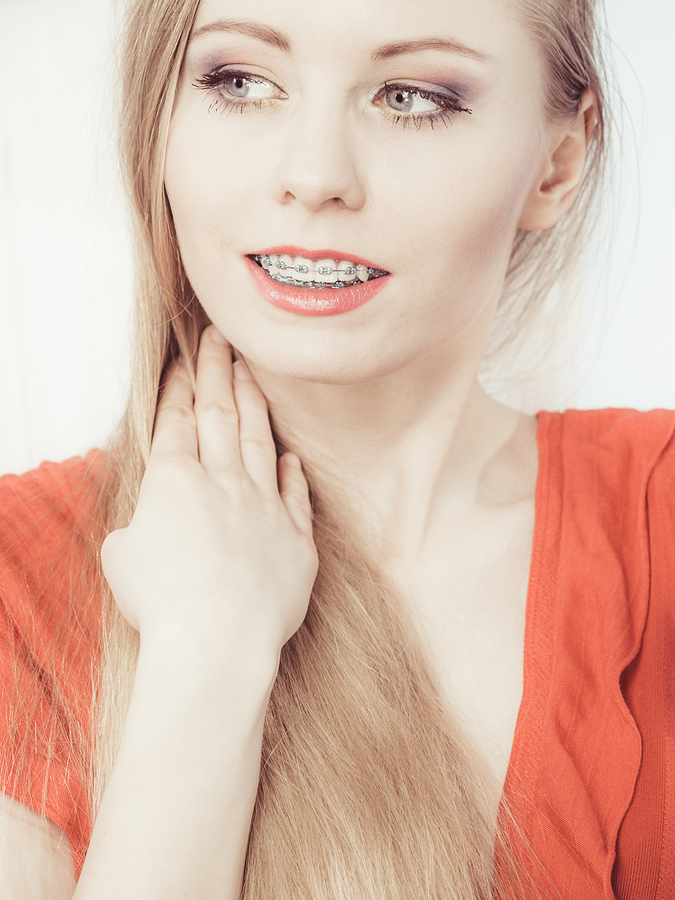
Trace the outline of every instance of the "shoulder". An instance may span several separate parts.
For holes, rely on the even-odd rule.
[[[22,806],[46,816],[68,834],[73,850],[81,865],[87,823],[85,790],[86,738],[90,710],[92,666],[98,660],[100,605],[92,561],[98,561],[99,531],[96,502],[107,474],[105,454],[95,449],[83,457],[75,457],[60,463],[44,462],[38,468],[20,475],[8,474],[0,478],[0,777],[4,791]]]
[[[83,457],[77,456],[61,462],[44,461],[38,467],[22,474],[6,474],[0,477],[0,508],[3,514],[1,524],[5,523],[9,515],[14,522],[21,518],[34,519],[45,512],[64,516],[72,521],[73,515],[77,516],[78,508],[86,503],[93,487],[99,482],[103,469],[105,454],[101,450],[93,449]]]
[[[102,451],[93,450],[83,457],[75,457],[59,463],[45,462],[35,469],[22,474],[6,474],[0,478],[0,565],[5,569],[28,562],[35,550],[41,559],[73,533],[85,535],[92,520],[96,495],[100,485],[105,457]]]
[[[663,409],[640,411],[633,409],[608,408],[585,410],[570,409],[561,413],[539,412],[539,437],[540,450],[550,456],[552,464],[574,481],[582,480],[587,476],[599,479],[609,487],[612,483],[620,491],[629,490],[632,483],[640,490],[644,488],[654,468],[670,459],[674,460],[675,411]]]
[[[570,409],[560,413],[543,411],[538,414],[540,422],[550,429],[556,431],[568,441],[602,447],[621,449],[629,447],[645,447],[653,443],[660,444],[669,439],[675,429],[675,410],[659,409],[644,411],[627,408],[605,408],[584,410]]]
[[[103,476],[105,456],[101,451],[93,450],[83,457],[75,457],[60,463],[43,462],[38,468],[20,475],[8,474],[0,477],[0,630],[4,641],[14,642],[19,634],[24,642],[31,636],[35,639],[34,649],[44,655],[49,645],[55,653],[64,649],[53,639],[58,630],[57,623],[67,614],[75,583],[73,575],[80,570],[88,549],[96,544],[98,536],[96,502]]]

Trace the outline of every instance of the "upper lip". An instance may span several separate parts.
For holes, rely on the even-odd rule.
[[[247,255],[252,256],[256,255],[285,254],[303,257],[315,262],[322,259],[346,260],[375,269],[387,272],[385,268],[357,255],[346,252],[338,251],[331,249],[309,250],[300,247],[284,245],[285,246],[277,246],[256,251]]]

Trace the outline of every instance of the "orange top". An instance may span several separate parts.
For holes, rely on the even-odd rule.
[[[675,575],[675,412],[657,410],[646,414],[629,410],[571,411],[561,414],[539,413],[539,458],[535,526],[526,619],[523,696],[504,789],[534,853],[545,865],[529,867],[547,895],[586,900],[664,900],[675,897],[675,647],[672,638],[675,607],[669,600]],[[31,725],[16,715],[0,718],[0,763],[18,740],[27,742],[30,767],[13,785],[4,775],[3,789],[34,808],[41,809],[37,787],[45,777],[48,739],[55,745],[46,794],[46,813],[69,835],[78,876],[88,844],[89,825],[81,810],[82,791],[77,762],[63,758],[59,735],[64,718],[52,713],[54,691],[40,674],[49,653],[62,655],[63,701],[84,723],[88,711],[87,652],[79,626],[69,626],[54,640],[69,578],[88,535],[88,489],[95,480],[100,457],[94,450],[85,459],[75,458],[61,464],[45,463],[31,473],[0,478],[0,687],[3,710],[11,707],[17,684],[23,698],[37,698]],[[18,648],[16,669],[11,646]]]

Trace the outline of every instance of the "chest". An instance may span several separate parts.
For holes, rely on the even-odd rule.
[[[474,521],[463,520],[463,527],[448,526],[443,534],[438,534],[422,557],[399,567],[397,579],[409,601],[417,631],[426,649],[445,701],[466,735],[494,775],[497,800],[504,782],[523,690],[523,663],[526,609],[534,520],[534,503],[530,501],[494,514],[478,515]]]

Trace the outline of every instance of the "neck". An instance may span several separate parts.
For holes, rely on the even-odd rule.
[[[285,447],[299,455],[314,487],[335,497],[357,521],[360,530],[379,546],[420,548],[439,508],[461,509],[475,500],[485,479],[486,468],[513,435],[522,417],[489,398],[475,381],[481,353],[461,356],[444,347],[413,364],[379,380],[357,384],[328,384],[279,377],[252,365],[252,371],[267,399],[276,434]]]

